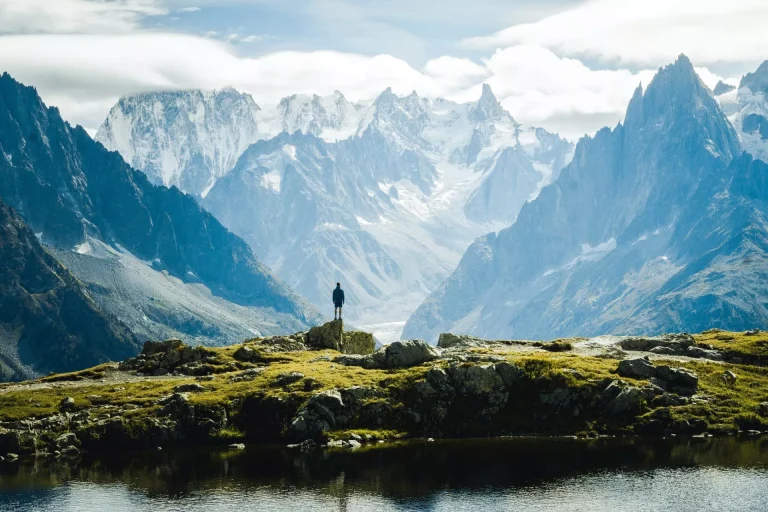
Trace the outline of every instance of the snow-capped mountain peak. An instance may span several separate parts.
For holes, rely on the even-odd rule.
[[[505,120],[514,121],[511,115],[503,108],[491,89],[490,85],[484,83],[482,86],[481,98],[470,108],[469,117],[472,122],[477,123],[500,121]]]
[[[153,183],[177,187],[192,194],[204,195],[216,181],[233,167],[237,159],[249,145],[263,137],[257,120],[261,110],[251,96],[229,87],[220,90],[202,91],[198,90],[150,93],[121,98],[111,111],[94,138],[108,149],[118,151],[129,164],[144,171]]]

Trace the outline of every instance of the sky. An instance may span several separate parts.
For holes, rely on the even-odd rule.
[[[389,86],[399,95],[415,92],[426,97],[468,101],[478,99],[484,81],[519,122],[556,131],[573,140],[622,121],[627,102],[638,84],[647,85],[658,68],[672,62],[683,52],[691,58],[705,83],[712,88],[720,79],[733,84],[768,57],[768,0],[289,0],[0,0],[0,70],[27,84],[36,86],[46,103],[57,106],[67,120],[94,133],[120,96],[153,91],[232,86],[253,96],[257,103],[267,108],[289,94],[329,94],[338,89],[351,100],[372,99]]]

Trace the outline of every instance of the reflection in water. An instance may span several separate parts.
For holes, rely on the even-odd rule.
[[[38,459],[0,466],[0,511],[118,511],[317,510],[483,510],[588,510],[592,511],[713,510],[768,510],[768,440],[706,439],[676,440],[618,439],[591,440],[519,438],[511,439],[416,442],[356,451],[321,451],[305,454],[280,447],[255,447],[233,452],[190,450],[111,454],[74,461]]]

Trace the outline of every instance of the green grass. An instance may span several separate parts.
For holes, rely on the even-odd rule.
[[[433,364],[398,370],[368,370],[317,359],[323,356],[334,357],[337,353],[330,350],[318,351],[277,353],[261,352],[258,366],[265,366],[265,370],[250,381],[231,383],[230,379],[236,372],[214,374],[212,380],[199,382],[206,390],[188,395],[194,405],[224,406],[229,410],[232,403],[254,394],[282,397],[290,396],[302,403],[315,393],[328,389],[364,386],[378,389],[390,397],[395,397],[421,379]],[[63,397],[72,397],[75,401],[74,411],[90,408],[102,402],[118,406],[134,404],[139,408],[123,412],[123,416],[139,420],[155,413],[158,399],[171,393],[174,387],[182,383],[197,382],[193,376],[154,378],[122,383],[100,382],[115,366],[101,365],[84,371],[46,377],[30,383],[35,389],[0,387],[0,420],[7,421],[46,416],[57,412]],[[671,417],[676,420],[704,420],[714,432],[742,429],[768,429],[768,419],[757,415],[757,405],[768,400],[768,369],[757,366],[710,362],[699,360],[690,362],[668,361],[669,365],[686,367],[699,375],[699,394],[712,397],[708,403],[669,408]],[[619,378],[616,372],[618,361],[613,359],[581,356],[569,351],[521,351],[502,346],[485,349],[472,349],[474,353],[498,355],[519,366],[529,380],[546,380],[559,386],[578,387],[606,378]],[[752,337],[737,333],[716,332],[696,335],[697,342],[754,356],[768,354],[768,333]],[[311,391],[304,391],[304,379],[285,388],[272,386],[278,374],[297,371],[316,381],[319,387]],[[216,364],[224,366],[236,362],[239,369],[257,366],[253,364],[235,361],[232,354],[242,345],[216,348]],[[216,434],[221,441],[243,439],[244,433],[231,427]],[[727,368],[739,377],[734,387],[727,386],[721,376]],[[377,438],[396,438],[402,436],[402,431],[375,431]],[[374,432],[354,430],[331,433],[331,438],[339,438],[352,432],[362,434]],[[665,413],[654,407],[646,416]],[[570,346],[570,340],[557,340],[558,344]],[[101,395],[101,399],[89,400],[88,395]],[[643,381],[623,378],[641,386]]]

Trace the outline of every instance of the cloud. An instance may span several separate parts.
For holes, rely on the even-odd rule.
[[[560,55],[586,57],[616,64],[657,67],[673,60],[679,53],[686,53],[695,63],[712,64],[724,61],[747,62],[763,61],[768,43],[768,2],[762,0],[591,0],[573,9],[549,16],[533,23],[518,24],[489,36],[469,38],[463,41],[463,46],[478,49],[497,48],[525,44],[546,47]]]
[[[109,2],[88,0],[3,0],[0,4],[0,33],[7,34],[60,33],[105,33],[128,32],[138,28],[140,20],[148,16],[159,16],[168,14],[168,10],[160,5],[157,0],[114,0]]]
[[[200,7],[191,6],[189,7],[178,8],[178,12],[189,13],[194,12],[201,11]]]
[[[212,33],[207,37],[151,31],[134,30],[123,34],[33,34],[0,36],[0,61],[2,67],[22,82],[36,86],[46,102],[59,107],[65,118],[92,131],[99,127],[110,108],[120,96],[152,91],[233,86],[252,95],[261,106],[272,106],[288,94],[329,94],[338,89],[352,100],[372,99],[388,86],[398,94],[407,94],[414,90],[428,98],[443,97],[457,101],[470,101],[479,97],[482,82],[488,82],[505,107],[521,122],[546,128],[574,138],[620,121],[633,91],[640,82],[647,85],[656,70],[592,69],[577,59],[561,57],[550,49],[533,45],[519,45],[496,51],[480,61],[446,55],[429,61],[418,69],[404,60],[386,54],[372,55],[333,51],[281,51],[250,58],[239,55],[236,46],[225,41],[228,36]],[[706,68],[697,68],[704,81],[711,87],[721,78]],[[231,41],[244,42],[253,36],[230,35]]]

